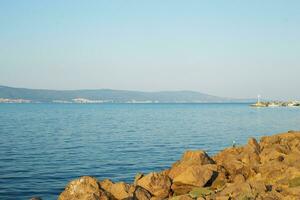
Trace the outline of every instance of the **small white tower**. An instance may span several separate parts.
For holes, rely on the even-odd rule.
[[[260,103],[260,97],[261,97],[258,93],[257,98],[257,103]]]

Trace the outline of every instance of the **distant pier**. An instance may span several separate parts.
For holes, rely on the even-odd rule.
[[[259,101],[254,104],[251,104],[251,107],[300,107],[300,102],[298,101],[290,101],[286,102],[280,101],[267,101],[265,102]]]

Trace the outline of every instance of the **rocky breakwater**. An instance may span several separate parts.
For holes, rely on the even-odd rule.
[[[160,200],[164,199],[181,200],[203,200],[207,199],[212,200],[227,200],[231,199],[244,200],[250,200],[254,199],[263,200],[274,200],[278,199],[295,200],[300,200],[300,132],[289,131],[289,132],[271,136],[262,137],[259,143],[252,137],[245,146],[227,148],[210,158],[203,150],[185,152],[181,159],[173,164],[171,168],[160,172],[155,172],[147,174],[137,174],[134,183],[130,184],[122,182],[115,183],[107,179],[101,181],[91,177],[85,176],[70,182],[58,198],[58,200],[119,200],[123,199],[146,200]]]

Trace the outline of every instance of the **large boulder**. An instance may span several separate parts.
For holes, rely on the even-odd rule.
[[[123,182],[114,183],[108,179],[106,179],[100,182],[100,184],[101,188],[112,195],[114,198],[119,199],[119,200],[128,198],[133,196],[134,188],[134,187],[130,185]]]
[[[218,168],[214,165],[209,164],[207,165],[193,165],[189,166],[181,173],[173,179],[172,190],[178,195],[184,194],[190,191],[195,187],[199,187],[210,186],[218,174],[216,169]]]
[[[68,184],[63,192],[59,195],[58,200],[108,200],[109,196],[101,189],[97,179],[87,176],[85,176],[78,179],[72,181]]]
[[[168,176],[172,179],[173,179],[177,176],[178,176],[183,172],[185,171],[187,167],[194,165],[200,166],[201,165],[212,164],[216,163],[203,151],[202,150],[198,150],[194,151],[186,151],[183,155],[180,161],[175,162],[169,171],[168,172]]]
[[[206,166],[197,165],[193,165],[189,167],[188,167],[179,175],[174,178],[173,181],[174,184],[181,184],[190,185],[198,187],[202,187],[204,186],[212,179],[214,172],[210,167]]]
[[[150,192],[152,196],[159,198],[163,198],[161,199],[168,197],[170,192],[171,186],[171,181],[169,177],[163,173],[158,173],[152,172],[154,173],[149,173],[149,174],[144,176],[138,180],[137,181],[137,186],[139,186],[145,189]]]

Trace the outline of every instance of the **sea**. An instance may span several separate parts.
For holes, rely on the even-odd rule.
[[[132,182],[136,173],[148,173],[152,171],[159,171],[170,167],[175,161],[179,160],[185,150],[204,149],[210,156],[225,148],[232,146],[233,142],[239,145],[246,144],[249,137],[260,138],[261,136],[274,134],[291,130],[300,130],[300,107],[252,108],[247,104],[222,104],[217,104],[0,104],[0,200],[25,200],[37,195],[45,200],[53,200],[57,198],[69,181],[85,175],[93,176],[101,180],[108,178],[114,181]]]

